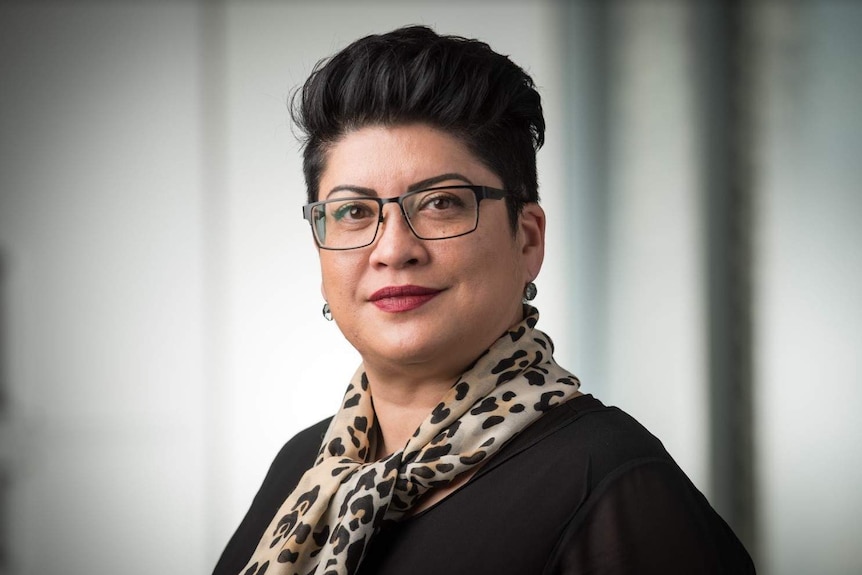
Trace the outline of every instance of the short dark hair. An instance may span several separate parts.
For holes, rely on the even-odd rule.
[[[543,144],[545,126],[540,97],[530,76],[506,56],[496,53],[485,42],[461,37],[440,35],[425,26],[408,26],[380,35],[371,35],[357,40],[330,58],[319,61],[302,88],[294,93],[291,102],[291,113],[294,123],[304,134],[303,167],[309,202],[317,201],[320,181],[328,149],[347,133],[371,125],[391,126],[412,123],[425,123],[457,137],[491,170],[501,178],[503,186],[513,194],[507,201],[513,230],[524,204],[538,201],[536,153]]]

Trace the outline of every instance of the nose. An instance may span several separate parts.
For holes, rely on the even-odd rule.
[[[425,242],[416,237],[410,228],[406,219],[398,204],[392,203],[383,206],[383,217],[370,257],[371,265],[377,267],[381,266],[399,268],[424,263],[428,258]]]

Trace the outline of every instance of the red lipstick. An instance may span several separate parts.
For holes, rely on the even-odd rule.
[[[401,286],[387,286],[373,293],[369,298],[372,303],[381,310],[387,312],[404,312],[413,310],[423,305],[438,295],[442,290],[419,286],[411,285],[403,285]]]

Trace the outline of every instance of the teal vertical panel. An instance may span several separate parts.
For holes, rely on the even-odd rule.
[[[608,165],[607,148],[608,44],[608,8],[606,3],[578,0],[562,2],[563,45],[565,121],[564,126],[565,166],[564,181],[567,191],[563,200],[571,223],[566,232],[566,242],[570,249],[565,257],[568,270],[567,284],[571,286],[574,302],[569,323],[577,350],[575,369],[582,379],[585,391],[601,396],[606,384],[607,301],[605,296],[607,280],[607,228],[608,222],[607,183]]]

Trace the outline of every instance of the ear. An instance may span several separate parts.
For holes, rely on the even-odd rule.
[[[537,203],[527,203],[519,216],[517,234],[523,265],[523,283],[525,284],[534,280],[538,275],[542,266],[544,255],[546,218],[543,208]]]
[[[320,290],[321,288],[321,294],[325,302],[328,301],[326,295],[325,288],[322,281],[321,280],[321,285]]]

